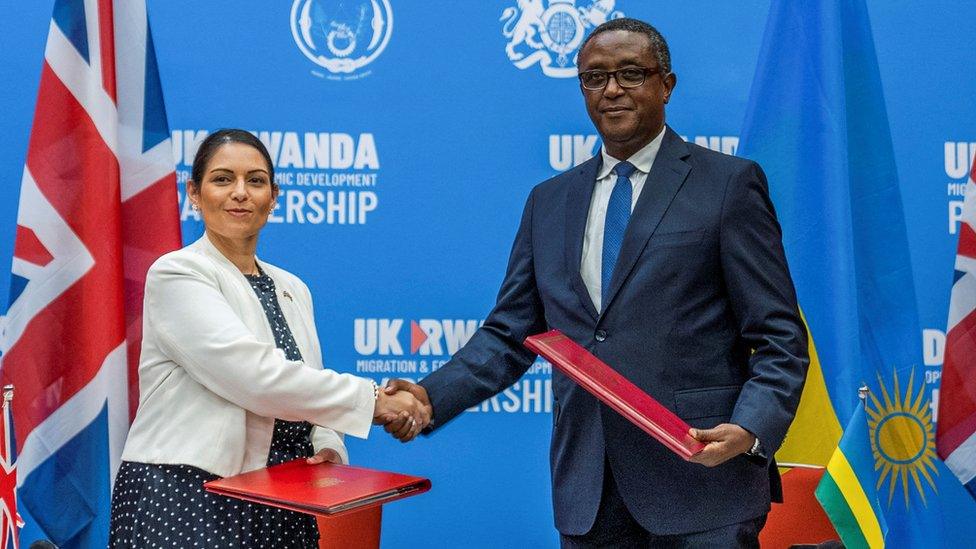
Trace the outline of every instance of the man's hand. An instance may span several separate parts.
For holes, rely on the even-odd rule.
[[[314,455],[306,459],[307,464],[315,464],[328,463],[341,464],[342,461],[340,456],[336,450],[329,448],[324,448]]]
[[[702,451],[691,458],[690,461],[710,467],[716,466],[736,456],[744,453],[751,449],[756,437],[748,431],[738,425],[725,423],[710,429],[690,429],[688,434],[706,445]]]
[[[424,407],[428,418],[433,418],[433,410],[426,391],[422,386],[402,379],[391,379],[383,390],[384,393],[391,395],[401,391],[407,392],[413,395]],[[426,425],[426,423],[419,429],[415,429],[407,416],[401,414],[399,417],[385,424],[384,429],[393,436],[402,442],[408,442],[414,439]]]

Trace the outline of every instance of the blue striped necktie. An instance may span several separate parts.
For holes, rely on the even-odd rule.
[[[617,261],[627,225],[631,212],[633,190],[629,176],[637,169],[631,163],[624,161],[617,164],[614,170],[617,177],[608,205],[605,220],[602,258],[601,311],[605,310],[612,274]]]

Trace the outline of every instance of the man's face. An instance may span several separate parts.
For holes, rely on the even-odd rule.
[[[589,116],[598,130],[609,153],[617,159],[626,159],[652,140],[662,128],[665,120],[664,106],[668,101],[676,81],[674,75],[648,74],[643,84],[632,88],[621,88],[615,78],[610,78],[605,88],[598,90],[589,90],[581,87]],[[620,30],[604,32],[593,38],[580,53],[578,63],[580,72],[591,70],[615,71],[627,67],[640,67],[653,70],[659,69],[653,46],[644,34]]]

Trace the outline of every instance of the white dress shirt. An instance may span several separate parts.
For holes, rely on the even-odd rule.
[[[612,171],[621,160],[610,156],[605,146],[601,147],[602,165],[597,175],[586,224],[581,262],[581,275],[588,292],[597,311],[602,311],[602,260],[605,220],[611,193],[618,177]],[[636,169],[629,178],[632,185],[632,194],[631,213],[636,204],[661,145],[665,131],[662,127],[661,132],[649,143],[626,160],[634,165]]]

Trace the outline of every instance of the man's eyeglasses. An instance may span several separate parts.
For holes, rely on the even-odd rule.
[[[589,90],[601,90],[606,87],[611,77],[615,78],[618,85],[622,88],[632,88],[640,86],[644,83],[647,77],[656,74],[664,74],[663,70],[659,67],[653,69],[641,67],[625,67],[614,71],[594,70],[579,72],[578,77],[583,88]]]

